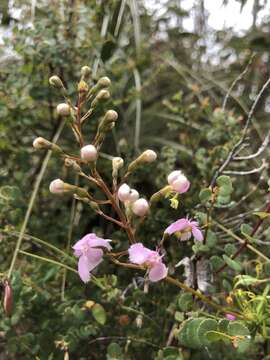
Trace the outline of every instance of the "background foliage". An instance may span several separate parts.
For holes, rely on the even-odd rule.
[[[62,77],[71,97],[75,95],[81,65],[90,65],[93,70],[93,82],[106,74],[112,81],[112,107],[120,113],[117,127],[106,141],[100,168],[108,180],[111,172],[110,155],[123,156],[127,162],[142,150],[152,147],[159,153],[159,161],[156,166],[138,171],[132,179],[134,186],[148,197],[164,185],[168,173],[176,168],[184,169],[192,184],[191,192],[182,199],[177,210],[171,208],[168,200],[161,201],[140,231],[140,239],[149,247],[155,247],[165,227],[172,221],[187,214],[198,218],[202,226],[207,225],[210,195],[201,191],[209,185],[214,174],[240,136],[253,100],[269,76],[269,18],[258,22],[257,14],[268,2],[253,1],[253,27],[241,35],[233,29],[214,31],[207,25],[207,14],[202,0],[194,1],[193,13],[188,13],[181,5],[181,1],[166,0],[160,12],[150,11],[146,2],[113,0],[101,1],[84,0],[36,1],[1,1],[3,45],[0,49],[0,150],[0,219],[1,223],[0,256],[3,276],[8,270],[17,239],[28,207],[31,194],[47,154],[33,151],[32,142],[37,135],[52,140],[62,123],[54,110],[61,98],[48,84],[48,78],[55,73]],[[267,218],[256,234],[256,239],[248,237],[258,218],[253,212],[263,211],[268,200],[267,166],[261,171],[247,176],[232,176],[228,187],[234,191],[225,190],[214,206],[213,223],[207,233],[207,242],[202,247],[171,242],[166,245],[168,263],[175,264],[182,258],[209,259],[206,264],[207,290],[214,299],[226,298],[233,290],[234,304],[249,320],[230,322],[188,294],[162,283],[151,287],[148,294],[144,293],[142,275],[104,263],[98,270],[99,286],[91,282],[84,286],[75,274],[47,262],[20,254],[12,275],[14,306],[11,318],[5,317],[2,309],[0,325],[0,346],[2,359],[63,359],[68,353],[71,359],[137,359],[143,356],[147,359],[243,359],[248,355],[250,359],[267,359],[269,344],[269,303],[267,281],[270,269],[268,262],[247,249],[234,261],[230,257],[238,248],[238,238],[247,239],[266,256],[270,257]],[[57,158],[51,157],[42,180],[21,247],[24,251],[63,262],[75,268],[76,261],[41,243],[39,239],[70,253],[69,242],[73,243],[83,235],[92,231],[115,240],[115,251],[127,247],[127,240],[117,228],[96,217],[87,207],[79,205],[67,197],[61,198],[53,197],[48,190],[49,181],[59,177],[71,182],[77,181]],[[267,90],[260,99],[242,155],[256,152],[268,132],[269,96]],[[231,164],[232,171],[247,171],[260,166],[262,157],[267,159],[267,149],[260,157]],[[64,127],[58,143],[69,152],[77,152],[71,133]],[[224,99],[232,82],[247,68],[237,83],[224,107]],[[186,275],[183,266],[176,269],[171,266],[171,272],[184,281]],[[229,265],[213,282],[211,274],[225,262]],[[182,24],[186,17],[194,21],[194,31],[188,32]],[[246,336],[235,345],[223,334]],[[90,122],[85,129],[90,139],[96,129]],[[208,49],[215,45],[217,50],[213,58]],[[240,274],[250,277],[233,279]],[[75,220],[70,221],[75,208]],[[214,220],[224,227],[215,225]]]

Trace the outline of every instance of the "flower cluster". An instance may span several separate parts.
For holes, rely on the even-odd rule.
[[[131,175],[141,166],[148,166],[158,158],[156,152],[150,149],[145,150],[126,166],[124,175],[120,174],[125,165],[123,159],[119,157],[112,157],[112,188],[106,184],[98,172],[96,165],[101,147],[108,132],[113,129],[118,118],[117,112],[111,109],[107,111],[97,124],[95,135],[90,143],[85,143],[82,131],[82,125],[92,114],[95,109],[110,98],[109,88],[111,84],[110,79],[106,77],[100,78],[92,88],[88,85],[87,80],[91,73],[91,69],[85,65],[81,70],[81,78],[78,84],[78,98],[74,104],[70,98],[63,83],[59,77],[54,75],[49,80],[50,84],[64,96],[65,102],[57,105],[56,111],[59,116],[69,118],[67,122],[71,127],[79,146],[79,156],[70,155],[63,151],[61,147],[41,137],[36,138],[33,143],[34,149],[44,149],[49,150],[62,158],[66,167],[68,167],[90,181],[102,191],[106,199],[97,199],[91,192],[82,187],[64,182],[62,179],[56,179],[51,182],[49,188],[51,193],[60,195],[65,194],[70,195],[87,203],[99,215],[126,230],[131,245],[128,249],[129,262],[147,270],[146,274],[151,282],[157,282],[167,277],[168,269],[164,263],[160,250],[152,250],[146,247],[136,239],[136,226],[143,221],[146,216],[150,214],[150,208],[154,202],[173,193],[173,199],[176,203],[179,195],[187,192],[190,187],[190,182],[181,170],[174,170],[167,177],[168,184],[152,196],[149,202],[127,183]],[[105,253],[111,250],[110,240],[101,238],[94,233],[86,235],[73,246],[75,256],[79,258],[78,263],[78,272],[81,280],[86,283],[91,279],[91,273],[102,261]],[[182,218],[173,223],[164,232],[169,235],[175,234],[182,241],[189,240],[193,234],[195,240],[202,241],[203,235],[196,221],[192,221],[186,218]],[[112,218],[103,208],[103,204],[111,204],[118,218]],[[90,102],[89,108],[82,114],[88,102]],[[136,221],[136,216],[141,217],[140,222]],[[88,169],[86,174],[83,170],[84,166]],[[110,252],[110,257],[118,256]]]

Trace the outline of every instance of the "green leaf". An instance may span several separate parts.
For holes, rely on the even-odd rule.
[[[230,322],[228,325],[228,334],[232,336],[239,336],[238,340],[237,338],[237,342],[238,348],[236,349],[240,352],[245,352],[248,348],[250,344],[251,340],[250,339],[250,334],[249,330],[245,325],[238,321],[233,321],[235,322]]]
[[[123,353],[121,347],[116,343],[110,343],[110,344],[107,349],[107,359],[112,360],[122,359]]]
[[[93,315],[95,319],[99,324],[104,325],[106,322],[106,313],[103,307],[99,304],[95,304],[91,309]]]
[[[231,199],[232,198],[228,195],[229,196],[224,196],[218,195],[217,200],[218,204],[225,205],[229,203],[230,203]]]
[[[242,265],[238,262],[230,258],[226,255],[224,253],[223,258],[224,260],[229,267],[237,272],[241,272],[243,268],[242,269]]]
[[[225,175],[222,175],[218,177],[216,181],[218,186],[220,187],[224,186],[230,187],[228,186],[232,187],[232,182],[230,177]]]
[[[207,202],[211,201],[212,195],[212,191],[208,188],[204,188],[206,189],[202,189],[199,194],[200,201],[203,203],[207,203]]]
[[[212,319],[204,319],[199,325],[197,331],[198,336],[200,341],[202,345],[206,346],[210,345],[210,341],[208,340],[206,336],[207,332],[212,331],[217,331],[218,327],[218,324],[216,320]]]
[[[241,232],[244,236],[248,235],[252,235],[251,234],[253,230],[251,226],[247,224],[243,223],[240,228]]]
[[[183,322],[184,318],[184,314],[182,312],[176,311],[174,316],[175,320],[179,322]]]
[[[226,244],[224,248],[225,253],[229,256],[230,256],[235,253],[236,249],[235,245],[231,244]]]
[[[210,258],[210,263],[213,270],[214,271],[215,271],[219,268],[225,263],[223,261],[219,256],[215,255]]]
[[[186,292],[186,293],[181,294],[178,300],[178,305],[181,310],[185,312],[191,310],[194,302],[192,294]]]

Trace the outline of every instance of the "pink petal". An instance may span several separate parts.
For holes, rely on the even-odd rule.
[[[91,271],[102,262],[103,255],[103,251],[100,249],[98,249],[90,248],[87,255],[89,267],[89,271]]]
[[[90,238],[89,239],[88,243],[90,247],[103,247],[109,250],[111,250],[112,249],[109,243],[109,240],[100,238],[95,235]]]
[[[202,232],[197,227],[193,225],[192,228],[192,232],[195,239],[199,241],[202,241],[204,237],[203,236]]]
[[[146,262],[151,252],[150,250],[144,247],[142,243],[137,243],[133,245],[128,249],[129,257],[129,261],[132,263],[138,264],[142,264]]]
[[[87,241],[86,237],[83,237],[83,238],[76,242],[74,246],[72,248],[76,251],[82,251],[86,244],[87,246],[88,242],[88,239]]]
[[[174,233],[175,232],[183,230],[183,229],[189,225],[189,221],[187,220],[188,219],[182,218],[173,223],[168,227],[165,229],[165,233],[168,233],[170,235]]]
[[[161,280],[167,276],[168,270],[166,266],[161,262],[158,262],[150,269],[149,274],[149,280],[153,282],[156,282]]]
[[[83,255],[79,258],[78,265],[78,269],[79,275],[81,279],[84,283],[87,283],[90,279],[89,261],[87,257],[88,256]]]

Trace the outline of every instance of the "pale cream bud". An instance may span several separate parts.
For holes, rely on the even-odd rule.
[[[97,159],[98,155],[98,154],[97,150],[95,146],[90,144],[91,145],[87,145],[81,148],[81,158],[86,161],[89,162],[95,161]]]
[[[131,191],[130,187],[126,184],[122,184],[119,188],[117,194],[120,201],[124,202],[129,200],[130,192]]]
[[[58,115],[62,116],[66,116],[70,115],[70,106],[68,104],[64,103],[60,103],[59,105],[58,103],[56,110]]]
[[[33,142],[33,147],[36,149],[45,149],[43,148],[47,149],[51,147],[51,142],[50,142],[47,140],[41,137],[36,138]]]
[[[91,73],[91,68],[88,66],[83,66],[81,69],[81,75],[84,77],[86,77],[90,75]]]
[[[97,85],[100,87],[107,87],[111,86],[111,80],[107,77],[103,77],[99,79]]]
[[[112,165],[113,169],[117,169],[117,170],[121,169],[124,165],[124,160],[120,157],[114,157],[112,160]]]
[[[142,159],[146,162],[150,163],[156,160],[157,156],[156,152],[152,150],[149,149],[149,150],[144,151],[141,155]]]
[[[108,110],[105,115],[104,117],[104,121],[107,122],[115,122],[118,118],[118,113],[116,111],[112,110]]]
[[[104,101],[109,99],[110,98],[110,94],[108,90],[103,90],[105,89],[101,90],[97,93],[97,94],[91,105],[92,108],[95,108],[98,104],[100,101]]]
[[[56,153],[60,153],[63,154],[63,150],[57,145],[41,137],[37,137],[33,142],[33,147],[36,149],[44,149],[51,150]]]
[[[61,80],[58,76],[55,75],[49,78],[49,84],[54,87],[59,89],[64,88],[64,86]]]
[[[132,162],[130,164],[128,167],[128,172],[132,172],[133,171],[139,166],[145,163],[150,163],[156,160],[157,156],[155,152],[152,150],[146,150],[136,159]]]
[[[132,204],[132,210],[135,215],[142,217],[146,215],[148,213],[149,209],[149,205],[147,201],[145,199],[141,198],[137,200]]]
[[[51,193],[56,194],[62,194],[64,192],[64,188],[65,184],[61,179],[57,179],[53,180],[50,184],[49,189]]]

